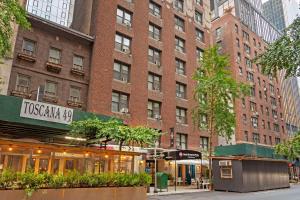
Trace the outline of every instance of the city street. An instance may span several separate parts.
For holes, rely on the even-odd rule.
[[[273,200],[292,199],[296,199],[294,200],[300,199],[300,185],[295,185],[290,188],[291,189],[286,189],[274,190],[258,192],[248,193],[241,193],[219,192],[206,192],[196,193],[184,194],[180,194],[161,196],[152,196],[147,199],[150,200]]]

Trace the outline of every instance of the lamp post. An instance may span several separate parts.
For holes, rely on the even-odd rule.
[[[159,192],[157,190],[157,174],[156,176],[157,170],[157,153],[158,141],[155,141],[154,154],[154,166],[155,164],[154,169],[155,169],[154,176],[154,193],[155,193]]]

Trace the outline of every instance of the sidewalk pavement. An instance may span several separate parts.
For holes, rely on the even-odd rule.
[[[158,188],[158,193],[154,193],[154,187],[150,187],[150,193],[147,193],[147,196],[161,196],[165,195],[178,194],[191,193],[206,192],[210,190],[206,189],[199,189],[188,187],[177,187],[176,192],[174,186],[170,186],[169,188],[168,186],[168,190],[164,189],[161,193],[159,189]]]

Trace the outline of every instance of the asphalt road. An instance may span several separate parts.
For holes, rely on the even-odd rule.
[[[249,193],[243,193],[219,192],[204,192],[196,193],[182,194],[178,194],[163,196],[154,196],[148,197],[148,200],[300,200],[300,185],[293,185],[295,186],[291,186],[291,188],[287,189],[283,189],[266,191]]]

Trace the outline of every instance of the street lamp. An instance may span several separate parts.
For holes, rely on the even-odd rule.
[[[157,190],[157,174],[156,176],[157,170],[157,148],[159,144],[159,143],[156,139],[154,149],[154,166],[155,164],[154,169],[155,169],[154,176],[154,193],[155,193],[159,192]]]

